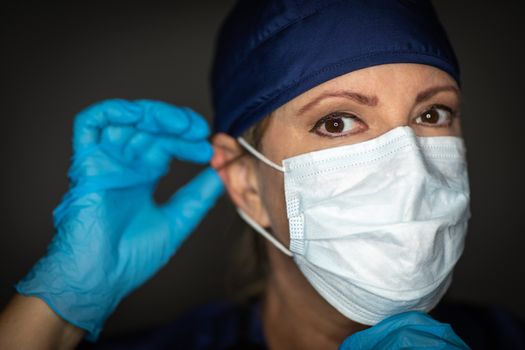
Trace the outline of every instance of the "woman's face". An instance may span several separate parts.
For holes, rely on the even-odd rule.
[[[418,136],[461,136],[459,117],[460,111],[460,96],[457,84],[447,73],[431,66],[415,64],[387,64],[355,71],[326,82],[300,95],[274,111],[268,122],[261,141],[260,150],[265,156],[279,165],[284,159],[304,153],[342,145],[354,144],[375,138],[394,128],[401,126],[410,126]],[[284,193],[284,181],[282,173],[252,158],[253,165],[246,168],[248,172],[247,176],[254,179],[255,189],[247,203],[236,203],[264,227],[269,227],[280,241],[289,247],[289,236]],[[250,209],[250,204],[255,196],[259,202]]]

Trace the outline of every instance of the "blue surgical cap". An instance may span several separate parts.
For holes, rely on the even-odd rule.
[[[224,132],[234,136],[240,135],[253,124],[293,98],[322,83],[341,75],[360,69],[376,65],[391,63],[418,63],[436,67],[450,74],[460,84],[459,67],[453,49],[430,1],[424,0],[239,0],[225,19],[217,36],[214,59],[210,75],[214,116],[214,132]]]

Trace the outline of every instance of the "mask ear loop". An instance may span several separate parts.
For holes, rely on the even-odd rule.
[[[268,240],[277,248],[283,253],[288,256],[293,257],[293,253],[272,235],[261,226],[252,219],[241,209],[237,208],[238,213],[248,224],[260,234]]]
[[[288,256],[293,257],[293,253],[282,243],[276,238],[261,226],[251,218],[241,209],[237,208],[238,213],[254,230],[260,234],[269,241],[277,248],[283,253]],[[284,167],[278,165],[271,161],[258,151],[245,140],[241,137],[238,137],[237,140],[246,150],[264,163],[273,168],[279,171],[284,173]]]
[[[253,155],[266,164],[275,169],[279,171],[284,173],[285,171],[284,167],[278,165],[267,158],[257,150],[241,137],[238,137],[237,139],[239,143]]]

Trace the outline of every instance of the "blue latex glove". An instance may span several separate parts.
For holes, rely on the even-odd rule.
[[[69,175],[71,187],[54,213],[55,236],[49,246],[47,254],[39,260],[27,276],[15,286],[20,294],[41,297],[60,317],[88,331],[87,339],[96,340],[104,322],[125,296],[148,279],[165,264],[212,206],[223,191],[222,183],[213,169],[207,168],[174,195],[168,202],[161,206],[155,203],[152,196],[159,178],[168,172],[171,158],[205,164],[209,161],[213,151],[207,140],[209,130],[205,120],[189,108],[180,108],[160,102],[143,100],[134,102],[122,100],[109,100],[94,105],[81,112],[75,119],[73,142],[74,151]]]
[[[432,318],[427,314],[417,311],[411,311],[392,316],[384,320],[372,327],[354,334],[345,340],[339,348],[341,350],[388,350],[411,349],[432,349],[455,350],[463,350],[470,349],[454,332],[449,324],[444,324],[437,321]]]

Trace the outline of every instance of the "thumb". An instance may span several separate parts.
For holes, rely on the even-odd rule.
[[[173,241],[174,246],[171,248],[176,249],[182,242],[194,229],[211,208],[213,207],[217,200],[224,193],[224,187],[220,178],[216,171],[210,167],[202,171],[186,185],[178,190],[170,200],[160,208],[168,216],[173,233],[176,238]]]

